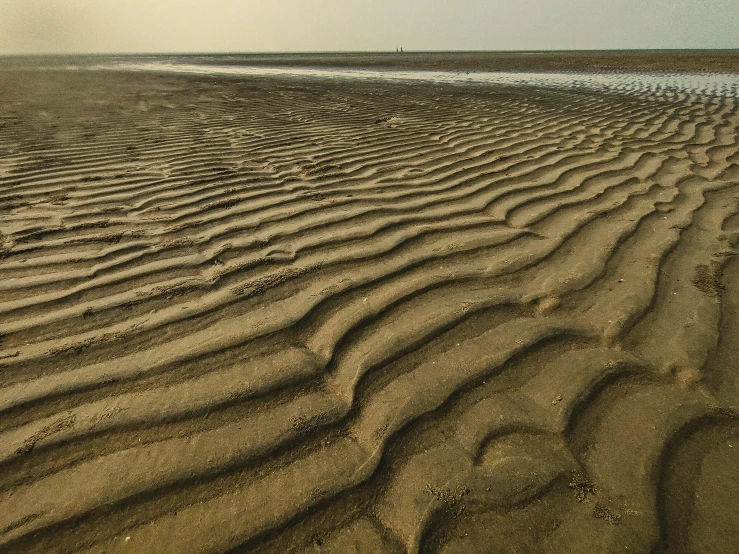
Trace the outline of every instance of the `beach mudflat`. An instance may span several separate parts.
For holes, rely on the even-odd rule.
[[[454,553],[735,552],[739,514],[739,102],[734,92],[634,86],[627,90],[505,85],[469,86],[424,83],[6,68],[0,75],[0,552],[291,552]]]

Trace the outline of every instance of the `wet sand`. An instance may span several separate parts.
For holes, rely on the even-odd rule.
[[[496,552],[734,552],[739,525],[739,306],[739,103],[736,96],[699,91],[629,92],[522,86],[480,86],[119,73],[5,70],[0,81],[0,546],[2,552]]]

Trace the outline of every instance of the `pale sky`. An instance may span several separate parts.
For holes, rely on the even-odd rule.
[[[0,0],[0,54],[106,52],[228,52],[351,51],[392,50],[401,45],[406,50],[520,50],[642,48],[739,48],[739,0],[373,0]]]

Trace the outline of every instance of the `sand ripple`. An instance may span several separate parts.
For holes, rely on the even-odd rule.
[[[697,79],[579,76],[569,86],[524,80],[477,88],[425,83],[90,72],[5,72],[0,83],[0,456],[0,550],[10,552],[407,552],[515,552],[730,551],[739,522],[733,509],[739,465],[739,264],[739,111],[736,82],[704,75]]]

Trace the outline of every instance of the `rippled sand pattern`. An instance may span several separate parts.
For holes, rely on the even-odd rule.
[[[132,74],[4,72],[0,88],[0,552],[338,552],[733,552],[739,524],[735,502],[739,494],[739,107],[734,89],[667,91],[633,81],[619,90],[532,86],[465,87],[446,85]]]

